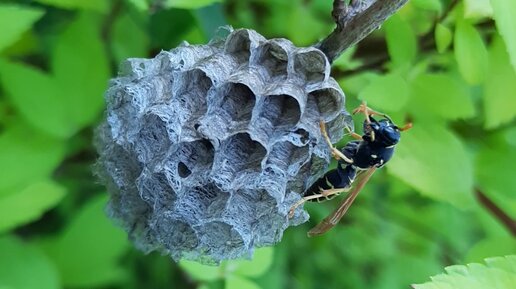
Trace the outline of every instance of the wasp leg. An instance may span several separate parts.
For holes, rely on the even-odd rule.
[[[381,112],[376,111],[368,107],[366,102],[364,101],[355,109],[354,109],[352,113],[354,114],[358,113],[362,113],[365,115],[367,122],[367,123],[371,123],[369,116],[370,117],[371,116],[378,115],[383,117],[387,119],[392,122],[391,118],[386,114]]]
[[[414,125],[410,122],[406,124],[401,128],[398,130],[402,131],[406,131],[412,128],[413,126]]]
[[[343,192],[346,192],[350,190],[349,186],[348,188],[338,188],[323,190],[321,189],[319,194],[312,195],[308,196],[302,198],[291,207],[289,211],[288,216],[291,219],[294,215],[295,210],[301,205],[310,200],[319,198],[324,197],[326,198],[333,195],[337,195]]]
[[[352,164],[353,160],[347,157],[340,151],[335,147],[333,145],[327,133],[326,127],[324,122],[320,120],[320,123],[319,123],[322,134],[331,150],[332,156],[337,160],[341,159],[350,164]]]
[[[345,128],[351,137],[352,137],[357,140],[363,140],[361,135],[360,135],[353,131],[347,126]]]

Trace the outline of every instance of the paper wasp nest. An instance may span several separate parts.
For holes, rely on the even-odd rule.
[[[255,31],[242,29],[204,45],[183,45],[170,51],[164,51],[152,59],[129,59],[122,66],[120,75],[111,81],[107,94],[107,119],[97,130],[97,144],[100,156],[98,167],[100,176],[108,186],[111,197],[108,209],[111,216],[120,222],[136,245],[146,252],[157,250],[170,255],[176,260],[182,258],[217,264],[220,260],[251,256],[253,248],[272,245],[279,242],[286,227],[307,221],[308,215],[301,210],[290,220],[287,216],[289,208],[298,200],[306,187],[323,173],[329,162],[329,149],[321,135],[318,125],[319,118],[325,121],[334,141],[342,137],[344,125],[350,123],[349,115],[343,109],[344,95],[335,80],[329,77],[330,66],[324,54],[316,48],[298,48],[286,39],[267,40]]]

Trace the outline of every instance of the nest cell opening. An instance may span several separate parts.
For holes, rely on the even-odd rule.
[[[305,78],[308,83],[322,82],[326,77],[327,66],[327,62],[326,58],[322,52],[314,49],[294,55],[294,70]]]
[[[181,162],[179,162],[178,165],[178,174],[181,178],[185,178],[192,174],[191,170],[187,167],[185,163]]]
[[[142,152],[141,158],[145,163],[157,157],[161,157],[162,153],[167,151],[168,147],[171,147],[171,142],[168,136],[167,122],[157,115],[152,113],[149,113],[144,116],[141,129],[135,142],[136,148]]]
[[[300,147],[294,146],[291,142],[287,141],[283,141],[274,144],[270,153],[269,154],[266,162],[267,166],[280,168],[282,172],[287,170],[290,175],[294,175],[298,172],[300,168],[307,160],[310,156],[309,154],[309,150],[307,146]]]
[[[261,171],[261,163],[266,155],[266,150],[264,146],[258,142],[251,139],[249,133],[238,133],[228,138],[221,146],[226,160],[229,161],[228,165],[231,166],[231,170],[233,173],[237,173],[245,171],[252,171],[257,172]]]
[[[208,218],[220,217],[225,209],[231,194],[227,192],[223,191],[211,183],[203,186],[196,186],[185,190],[180,198],[176,203],[176,212],[190,220],[190,223],[197,224]]]
[[[172,188],[169,184],[166,176],[162,173],[157,173],[153,174],[148,171],[144,171],[136,181],[136,185],[139,193],[142,199],[151,207],[156,208],[157,206],[167,208],[169,209],[172,208],[174,203],[177,198],[176,194]]]
[[[173,97],[173,101],[182,108],[187,115],[187,119],[197,118],[206,113],[207,109],[206,98],[209,90],[213,85],[212,80],[207,76],[205,72],[199,69],[194,69],[183,73],[178,81],[178,87],[174,93]]]
[[[301,116],[301,112],[299,104],[297,100],[293,97],[288,95],[283,94],[281,95],[269,95],[265,97],[261,111],[260,116],[266,119],[274,126],[282,126],[291,127],[296,125],[299,121]]]
[[[169,216],[165,216],[154,221],[154,229],[164,247],[172,252],[176,252],[184,250],[191,250],[199,245],[199,240],[194,229],[187,223]],[[177,258],[181,256],[175,256]]]
[[[256,97],[249,87],[244,84],[238,83],[229,83],[226,88],[225,94],[222,101],[221,109],[230,115],[233,121],[250,121],[253,109],[255,105],[256,101]]]
[[[243,30],[238,30],[229,35],[228,39],[226,41],[225,48],[226,52],[232,54],[238,58],[240,62],[248,62],[250,57],[251,51],[251,41],[249,31],[242,29]]]
[[[340,92],[335,89],[331,88],[324,88],[322,89],[316,90],[309,93],[308,97],[310,102],[316,104],[320,115],[325,121],[329,121],[337,116],[340,112],[344,97]]]
[[[288,53],[278,44],[273,42],[269,42],[262,46],[258,59],[258,64],[267,69],[270,77],[282,76],[286,77],[287,73],[288,59]]]
[[[180,144],[174,155],[179,159],[177,170],[178,170],[178,174],[181,178],[185,178],[189,177],[192,173],[210,171],[213,163],[214,155],[214,148],[211,142],[205,139]]]
[[[209,244],[210,252],[211,255],[220,256],[234,256],[240,254],[241,248],[245,243],[242,237],[238,231],[234,229],[231,225],[224,223],[220,221],[214,221],[205,224],[202,226],[202,230],[204,233],[203,244]]]

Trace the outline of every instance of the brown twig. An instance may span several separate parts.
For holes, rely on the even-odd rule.
[[[334,31],[316,46],[325,53],[331,63],[348,48],[361,40],[381,25],[387,18],[393,14],[405,4],[408,0],[351,0],[350,4],[346,5],[343,0],[334,0],[332,15],[336,22],[337,26]]]
[[[475,191],[476,196],[481,205],[483,206],[499,221],[511,232],[513,236],[516,236],[516,220],[512,218],[506,213],[496,204],[484,193],[480,189],[476,188]]]

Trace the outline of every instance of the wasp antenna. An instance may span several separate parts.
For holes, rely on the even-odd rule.
[[[401,128],[398,130],[402,131],[406,131],[412,128],[413,126],[412,122],[410,122],[406,124]]]

